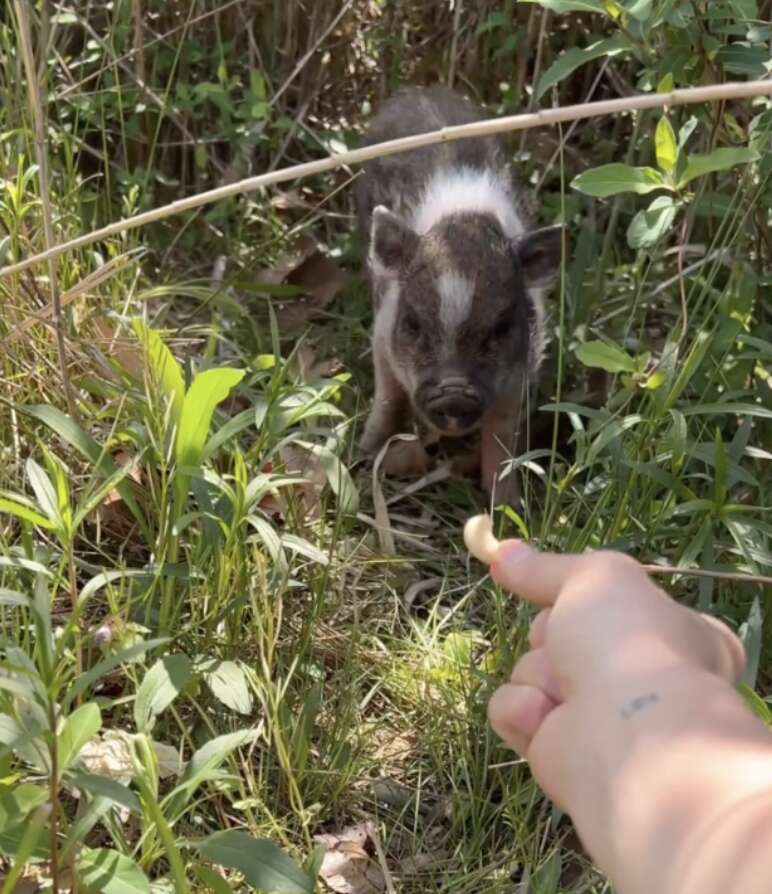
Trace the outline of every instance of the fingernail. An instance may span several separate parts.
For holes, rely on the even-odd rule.
[[[506,575],[508,571],[524,559],[533,555],[534,550],[521,540],[507,540],[502,543],[498,550],[494,561],[491,566],[491,572],[494,579]]]

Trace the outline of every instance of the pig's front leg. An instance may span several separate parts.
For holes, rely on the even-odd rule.
[[[493,497],[496,503],[515,504],[519,499],[519,489],[516,474],[511,471],[502,481],[496,480],[503,469],[502,464],[513,457],[516,450],[521,413],[521,404],[519,396],[507,395],[498,399],[483,416],[481,435],[481,485],[489,497]]]
[[[395,376],[380,340],[376,338],[373,349],[375,380],[375,392],[373,404],[360,443],[361,450],[368,454],[375,454],[391,436],[405,431],[410,409],[409,399],[402,385]]]

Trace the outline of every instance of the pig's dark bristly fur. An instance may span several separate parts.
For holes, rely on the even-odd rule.
[[[361,442],[365,452],[376,452],[393,434],[406,431],[412,418],[425,435],[455,438],[480,429],[482,485],[492,494],[502,462],[513,455],[526,383],[537,374],[543,348],[543,293],[558,273],[561,235],[557,227],[532,231],[513,187],[501,143],[492,138],[460,139],[367,162],[357,190],[358,214],[368,248],[368,270],[376,311],[373,346],[376,383],[375,401]],[[404,88],[387,101],[372,123],[365,144],[374,143],[485,118],[483,111],[450,90],[439,88]],[[421,469],[426,459],[422,446],[412,444],[391,467],[395,472]],[[514,496],[512,475],[497,490],[497,498]]]

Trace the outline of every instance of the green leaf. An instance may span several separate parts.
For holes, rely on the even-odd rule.
[[[102,722],[101,713],[98,706],[95,702],[88,702],[77,709],[65,720],[62,730],[58,735],[60,767],[64,770],[77,756],[83,747],[99,732]]]
[[[297,443],[316,456],[324,472],[331,489],[337,498],[340,511],[346,515],[356,515],[359,504],[359,495],[355,484],[347,468],[333,451],[324,446],[298,441]]]
[[[181,414],[176,447],[176,456],[178,464],[182,466],[197,466],[200,462],[214,411],[217,405],[226,398],[232,389],[245,376],[245,371],[225,368],[207,370],[198,374],[194,379],[184,399]]]
[[[140,319],[135,319],[132,324],[138,338],[142,344],[153,381],[172,402],[172,420],[179,425],[183,407],[185,392],[183,375],[177,360],[156,331],[147,327]]]
[[[50,519],[33,509],[14,500],[0,497],[0,511],[7,512],[28,523],[50,530],[54,529],[56,526]]]
[[[244,877],[248,885],[266,894],[313,894],[314,882],[296,862],[270,841],[256,838],[241,830],[225,830],[214,833],[195,845],[202,857],[221,866],[239,871]]]
[[[113,669],[121,664],[125,663],[142,654],[168,642],[168,638],[159,638],[137,643],[113,655],[107,657],[99,662],[88,671],[82,674],[74,680],[67,692],[65,702],[70,703],[90,686]]]
[[[634,249],[644,248],[655,244],[667,234],[672,226],[678,207],[670,196],[658,196],[651,203],[647,209],[639,211],[632,220],[627,231],[627,241],[629,246]]]
[[[739,402],[727,402],[725,403],[711,403],[699,404],[685,408],[682,411],[685,416],[696,415],[710,415],[728,413],[735,415],[746,415],[769,419],[772,419],[772,409],[767,408],[759,404]]]
[[[105,798],[113,803],[127,809],[131,812],[139,815],[142,811],[139,800],[135,794],[130,788],[114,779],[108,777],[77,770],[73,770],[67,773],[67,783],[95,797]]]
[[[662,188],[671,189],[666,185],[661,173],[651,167],[633,167],[618,163],[613,163],[590,169],[575,177],[571,184],[573,188],[587,195],[599,197],[606,197],[620,193],[631,192],[639,194],[644,194]]]
[[[253,742],[257,734],[255,730],[242,730],[232,733],[226,734],[216,737],[203,745],[193,754],[187,765],[182,778],[174,793],[180,795],[196,787],[234,751],[245,744]]]
[[[242,714],[249,714],[252,709],[252,699],[244,670],[235,661],[219,661],[212,669],[205,672],[205,681],[216,698],[232,710]]]
[[[768,47],[760,46],[745,46],[741,44],[730,44],[720,48],[716,56],[717,60],[728,73],[755,78],[760,78],[766,73],[770,55]]]
[[[90,889],[105,894],[140,894],[144,892],[150,894],[151,890],[149,881],[138,865],[128,857],[113,850],[104,848],[83,848],[77,865],[80,881]]]
[[[20,408],[27,414],[47,425],[57,436],[73,447],[92,462],[101,475],[106,478],[114,475],[119,468],[99,444],[68,416],[56,408],[45,405],[36,405]],[[116,487],[122,499],[137,521],[148,543],[154,540],[146,520],[135,499],[129,482],[121,481]]]
[[[655,134],[655,142],[657,163],[661,170],[669,173],[675,168],[677,157],[677,143],[676,136],[667,116],[662,116],[658,123]]]
[[[542,75],[537,84],[535,93],[537,101],[552,87],[557,84],[579,67],[597,58],[617,55],[622,52],[630,50],[629,42],[623,34],[619,33],[612,37],[596,41],[585,48],[573,48],[562,53],[558,58]]]
[[[755,160],[759,157],[757,152],[748,148],[725,148],[717,149],[705,155],[699,155],[689,156],[677,186],[681,188],[692,180],[706,174],[729,169],[737,165],[746,164]]]
[[[233,894],[233,890],[224,878],[209,867],[202,865],[193,865],[192,870],[205,887],[205,890],[213,892],[213,894]]]
[[[578,358],[583,365],[594,368],[599,368],[611,373],[628,372],[635,372],[637,368],[634,358],[620,347],[603,341],[596,340],[580,344],[575,351]]]
[[[156,717],[167,708],[188,683],[192,674],[192,664],[186,653],[177,653],[158,660],[147,672],[137,692],[134,704],[134,718],[138,731],[146,732],[151,729]]]
[[[741,681],[751,688],[756,685],[763,643],[763,616],[758,596],[755,595],[747,621],[742,624],[739,630],[739,635],[746,652],[746,665]]]
[[[522,0],[522,2],[539,4],[538,5],[551,11],[561,14],[573,12],[594,12],[603,14],[607,13],[601,0]]]
[[[38,504],[50,521],[58,526],[60,522],[60,514],[56,491],[44,469],[30,457],[25,464],[26,473],[37,500]]]

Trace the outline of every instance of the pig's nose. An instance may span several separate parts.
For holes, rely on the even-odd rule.
[[[425,407],[430,421],[440,430],[449,434],[464,432],[474,426],[480,419],[483,407],[479,395],[464,379],[450,379],[444,381],[428,395]]]

